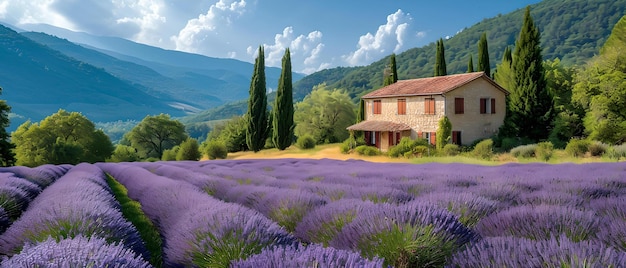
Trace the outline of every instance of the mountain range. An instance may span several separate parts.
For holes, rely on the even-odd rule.
[[[12,108],[10,131],[26,120],[38,121],[60,109],[80,112],[96,123],[143,119],[147,115],[166,113],[189,124],[227,118],[245,113],[253,64],[236,60],[212,58],[196,54],[160,49],[119,38],[98,36],[70,31],[48,25],[28,25],[29,32],[6,24],[0,27],[0,85],[3,89],[0,98],[5,99]],[[541,32],[541,42],[544,60],[560,59],[563,64],[571,66],[579,65],[596,55],[616,22],[626,13],[626,0],[545,0],[531,6],[531,15]],[[491,67],[495,69],[506,47],[513,47],[523,21],[523,8],[513,12],[486,19],[461,31],[444,42],[448,74],[465,73],[470,56],[477,64],[478,40],[483,33],[487,33]],[[382,85],[382,75],[390,57],[385,57],[367,66],[326,69],[309,75],[294,73],[294,100],[301,100],[320,82],[347,91],[354,99]],[[432,76],[435,58],[435,42],[422,47],[417,47],[396,55],[399,80]],[[280,68],[266,67],[267,89],[276,89]]]
[[[84,33],[77,33],[47,25],[29,25],[43,32],[24,31],[16,27],[0,25],[0,85],[3,89],[2,96],[12,108],[10,131],[26,120],[37,121],[62,109],[81,112],[94,122],[105,122],[131,120],[140,120],[147,115],[166,113],[174,117],[179,117],[247,98],[253,67],[251,63],[230,59],[212,58],[196,54],[167,50],[136,43],[120,38],[95,36]],[[268,67],[266,71],[268,89],[276,88],[281,69]],[[305,75],[293,73],[295,81]]]

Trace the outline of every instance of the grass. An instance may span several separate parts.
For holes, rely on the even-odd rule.
[[[143,212],[139,203],[129,198],[127,194],[127,190],[124,186],[107,174],[107,183],[111,188],[114,195],[120,204],[123,216],[136,227],[142,239],[146,243],[146,247],[150,254],[150,258],[149,262],[155,267],[162,267],[163,262],[162,257],[162,242],[160,234],[149,218]]]

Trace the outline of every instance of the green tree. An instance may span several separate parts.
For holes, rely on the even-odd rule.
[[[445,58],[445,48],[443,43],[443,39],[440,38],[437,43],[436,48],[436,54],[435,71],[434,76],[443,76],[447,75],[447,70]]]
[[[626,16],[623,16],[612,30],[611,34],[601,49],[599,55],[595,58],[577,74],[572,97],[574,103],[580,105],[586,112],[583,120],[586,134],[590,139],[613,144],[624,143],[626,138],[626,56],[623,51],[626,50]]]
[[[6,129],[10,124],[9,115],[11,108],[5,100],[0,100],[0,166],[13,166],[16,162],[14,150],[15,144],[10,141],[8,133]],[[0,95],[2,91],[2,88],[0,88]]]
[[[247,116],[246,141],[248,148],[256,153],[263,148],[267,138],[268,124],[266,86],[264,56],[264,50],[262,46],[259,46],[258,55],[255,62],[253,75],[251,81],[249,95]]]
[[[470,57],[468,63],[467,73],[475,72],[474,71],[473,56],[470,52]]]
[[[452,132],[452,126],[450,121],[448,117],[444,116],[439,120],[438,124],[438,128],[436,132],[436,146],[437,150],[442,150],[446,144],[450,141]]]
[[[321,84],[313,88],[313,91],[301,102],[296,104],[296,109],[294,115],[294,120],[296,124],[295,132],[296,136],[301,137],[308,134],[312,136],[318,144],[325,143],[333,143],[342,141],[348,138],[349,134],[346,128],[354,123],[356,118],[354,103],[351,100],[347,93],[335,89],[330,91],[325,84]]]
[[[514,60],[512,66],[514,77],[514,84],[510,90],[508,102],[505,127],[501,130],[505,136],[514,137],[525,137],[536,141],[546,139],[550,133],[553,116],[553,106],[552,99],[548,91],[543,66],[540,43],[540,33],[537,27],[536,27],[530,14],[530,7],[527,7],[525,12],[523,25],[519,37],[516,41],[515,48],[513,55]]]
[[[396,62],[396,57],[395,53],[392,53],[389,64],[386,69],[385,68],[384,75],[383,86],[385,86],[390,85],[398,81]]]
[[[223,123],[216,125],[214,129],[208,134],[205,143],[211,141],[218,141],[223,143],[227,148],[227,152],[233,152],[244,151],[248,150],[246,142],[246,129],[247,121],[245,116],[236,116],[228,120]]]
[[[172,120],[168,114],[162,114],[155,116],[147,116],[140,122],[129,132],[124,137],[129,141],[131,146],[136,149],[139,155],[142,159],[153,158],[161,159],[163,152],[168,149],[172,148],[188,138],[183,124],[177,120]]]
[[[491,77],[491,68],[489,58],[488,46],[486,33],[483,33],[479,41],[478,46],[478,71],[484,71],[487,76]]]
[[[511,49],[507,46],[505,49],[501,63],[497,65],[496,70],[494,74],[494,80],[501,86],[506,89],[510,91],[513,87],[514,83],[514,77],[512,67],[513,61]]]
[[[272,112],[273,117],[272,124],[273,133],[272,138],[274,146],[280,150],[284,150],[291,145],[293,141],[294,131],[293,114],[294,112],[293,97],[290,50],[287,48],[282,59],[282,69],[280,77],[274,106]]]
[[[139,155],[137,154],[136,149],[130,146],[126,145],[125,145],[120,144],[116,145],[114,150],[111,156],[107,161],[110,162],[132,162],[139,161],[140,159]]]
[[[550,133],[549,140],[556,148],[564,148],[569,140],[573,137],[582,136],[584,129],[582,119],[584,112],[579,105],[572,104],[572,98],[573,78],[575,71],[573,67],[564,67],[559,59],[544,62],[544,67],[548,89],[553,99],[555,116],[553,125],[554,126]]]
[[[188,138],[179,145],[179,149],[176,153],[176,161],[191,160],[196,161],[200,159],[202,155],[199,149],[199,145],[197,140],[193,138]]]
[[[16,146],[15,151],[18,165],[31,166],[36,166],[44,164],[76,164],[82,162],[95,162],[104,161],[112,155],[114,148],[108,137],[102,130],[95,129],[95,124],[78,112],[68,112],[61,109],[56,113],[47,117],[40,122],[34,124],[28,121],[18,127],[11,137]]]

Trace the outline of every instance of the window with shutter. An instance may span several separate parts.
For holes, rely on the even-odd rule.
[[[464,98],[455,98],[455,114],[464,114]]]
[[[426,98],[425,101],[425,114],[434,115],[435,113],[435,99],[433,98]]]
[[[398,114],[401,115],[405,115],[406,113],[406,99],[398,99],[397,102]]]
[[[495,114],[496,113],[495,98],[491,98],[490,101],[491,106],[491,110],[490,112],[491,114]]]
[[[480,114],[486,114],[487,108],[486,110],[487,103],[487,99],[485,98],[481,98],[480,101]]]
[[[382,111],[382,107],[381,100],[374,100],[373,103],[373,114],[381,114]]]

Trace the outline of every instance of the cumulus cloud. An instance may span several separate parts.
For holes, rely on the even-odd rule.
[[[265,54],[266,58],[265,61],[268,66],[280,67],[283,56],[286,48],[289,48],[292,62],[292,69],[297,72],[310,73],[327,67],[329,64],[321,62],[321,54],[325,45],[322,42],[323,33],[319,31],[313,31],[305,35],[302,34],[295,36],[293,26],[285,27],[282,33],[275,35],[274,44],[264,44]],[[249,46],[248,53],[256,57],[256,51]]]
[[[246,1],[220,0],[211,6],[205,14],[201,14],[196,18],[189,20],[184,28],[183,28],[175,35],[170,38],[175,44],[175,48],[178,50],[222,57],[229,55],[236,55],[235,51],[224,51],[229,44],[222,39],[218,38],[221,35],[226,33],[233,20],[245,12],[246,8]]]
[[[360,37],[357,46],[357,50],[343,56],[342,59],[349,65],[355,66],[368,64],[375,60],[393,53],[397,53],[408,47],[410,47],[419,39],[425,36],[425,32],[418,32],[413,30],[412,19],[411,15],[400,10],[392,14],[388,15],[386,24],[379,26],[375,34],[368,33]]]

